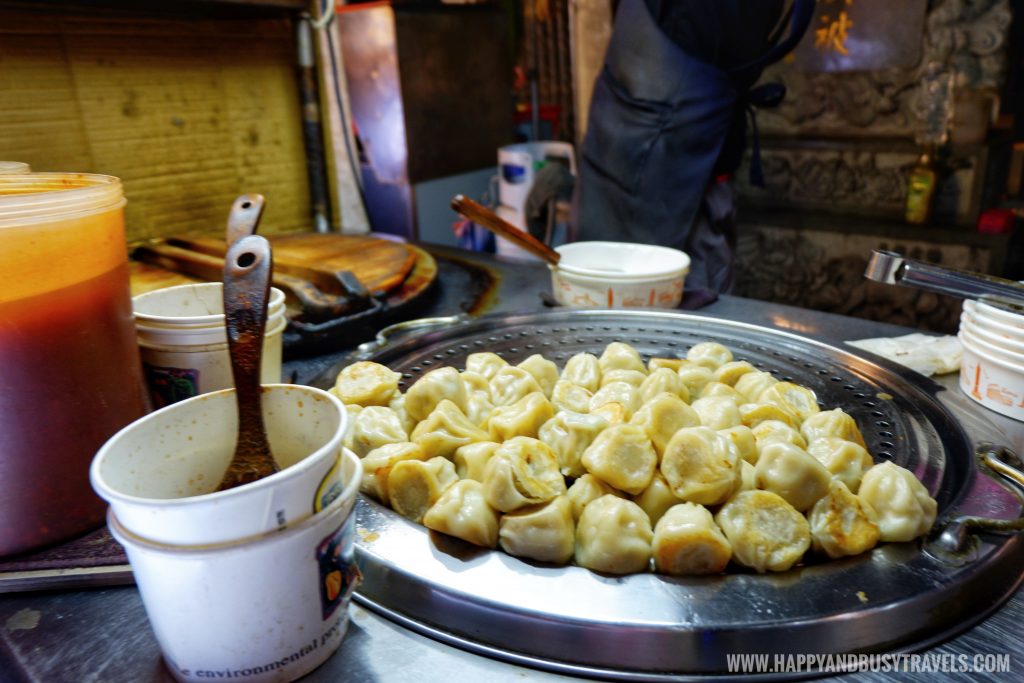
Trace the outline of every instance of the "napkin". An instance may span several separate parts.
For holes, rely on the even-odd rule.
[[[954,372],[959,369],[962,356],[962,347],[956,336],[932,336],[919,333],[913,333],[898,337],[873,338],[847,341],[849,345],[866,350],[889,359],[927,376]]]

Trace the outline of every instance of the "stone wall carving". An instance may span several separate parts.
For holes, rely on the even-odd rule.
[[[926,17],[922,59],[914,68],[851,72],[808,72],[792,62],[776,64],[765,71],[761,82],[783,82],[787,88],[787,96],[779,108],[759,110],[758,123],[762,132],[773,135],[826,137],[898,137],[912,139],[920,131],[927,106],[921,82],[929,66],[940,65],[952,72],[955,91],[961,93],[996,90],[1002,82],[1011,12],[1009,0],[935,0]]]

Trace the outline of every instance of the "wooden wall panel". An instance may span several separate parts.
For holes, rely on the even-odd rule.
[[[112,17],[57,17],[0,11],[0,157],[29,162],[35,170],[68,170],[106,173],[122,177],[126,192],[129,241],[187,232],[221,233],[232,199],[242,192],[259,192],[267,197],[267,209],[261,230],[267,233],[310,230],[308,189],[302,140],[291,21],[284,20],[206,19],[183,20]]]

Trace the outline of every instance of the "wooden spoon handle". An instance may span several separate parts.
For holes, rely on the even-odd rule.
[[[224,264],[224,304],[226,331],[239,411],[239,440],[245,439],[248,443],[240,443],[235,453],[270,453],[263,421],[260,396],[261,387],[260,380],[263,341],[266,325],[270,285],[272,274],[272,262],[269,242],[261,236],[249,235],[237,240],[227,252]]]
[[[491,210],[460,194],[455,196],[451,201],[451,207],[458,213],[498,235],[511,241],[518,246],[537,256],[549,264],[557,266],[560,259],[560,254],[532,236],[527,232],[517,228],[501,218]]]

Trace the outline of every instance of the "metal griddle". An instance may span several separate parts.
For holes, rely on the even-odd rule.
[[[947,523],[969,517],[1019,522],[1023,504],[1012,488],[988,473],[976,454],[999,451],[981,444],[994,438],[996,429],[970,412],[968,404],[929,380],[882,359],[874,361],[804,337],[738,322],[667,312],[559,311],[532,314],[487,316],[389,340],[364,346],[358,358],[375,360],[403,373],[403,391],[430,369],[446,365],[462,368],[469,353],[491,350],[514,363],[538,352],[562,366],[577,351],[599,353],[608,342],[622,341],[633,345],[645,358],[683,356],[694,343],[713,339],[729,347],[735,356],[784,379],[811,387],[824,407],[840,407],[855,418],[876,461],[890,460],[913,471],[939,503],[938,529],[951,532],[926,542],[884,544],[858,557],[829,561],[807,558],[804,564],[784,573],[760,575],[731,567],[724,576],[675,578],[651,573],[617,577],[573,566],[558,567],[522,560],[430,531],[365,498],[359,500],[357,554],[365,579],[355,599],[405,626],[460,647],[519,664],[565,673],[623,680],[681,680],[724,675],[729,654],[867,653],[916,649],[970,627],[1007,599],[1021,582],[1024,544],[1017,535],[971,535],[967,525]],[[952,536],[967,543],[954,549]]]

